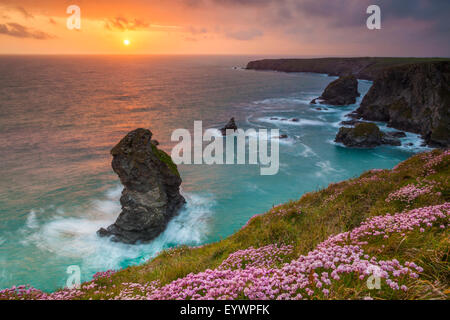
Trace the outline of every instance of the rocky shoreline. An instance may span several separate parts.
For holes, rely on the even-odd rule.
[[[332,93],[323,100],[323,96],[327,94],[328,87],[318,99],[314,99],[312,103],[318,102],[335,105],[350,104],[353,100],[349,85],[341,86],[338,90],[334,90],[336,81],[341,82],[350,75],[360,79],[372,80],[373,84],[356,111],[349,115],[355,120],[351,120],[355,125],[357,120],[380,121],[387,122],[388,126],[397,129],[420,134],[429,146],[446,148],[450,146],[450,59],[439,58],[323,58],[321,59],[268,59],[249,62],[246,69],[255,70],[268,70],[288,72],[304,72],[325,73],[335,76],[341,76],[341,78],[331,83]]]

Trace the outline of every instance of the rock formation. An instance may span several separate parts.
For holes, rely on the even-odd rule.
[[[318,101],[320,104],[337,105],[347,105],[352,104],[356,102],[356,97],[360,96],[358,89],[358,83],[356,77],[352,75],[348,75],[346,76],[342,76],[329,84],[324,91],[320,97],[311,101],[312,104],[316,104]]]
[[[401,141],[395,138],[396,137],[389,136],[381,131],[377,125],[373,123],[361,122],[363,123],[357,123],[355,127],[341,127],[335,138],[335,142],[339,142],[349,147],[362,148],[372,148],[383,144],[396,145],[396,146],[401,145]]]
[[[226,131],[227,129],[235,131],[238,129],[236,123],[235,125],[235,120],[233,116],[226,125],[222,128],[220,130],[223,136],[227,135],[226,134]]]
[[[152,240],[162,232],[170,220],[184,204],[185,200],[179,191],[181,179],[176,166],[165,152],[158,149],[151,139],[152,135],[151,131],[146,129],[136,129],[125,136],[111,151],[113,157],[112,168],[118,175],[124,187],[120,200],[122,207],[122,211],[114,224],[110,225],[107,229],[102,228],[97,232],[101,236],[112,236],[112,240],[132,244],[140,241],[143,242]]]
[[[386,121],[390,127],[402,130],[418,133],[422,135],[427,144],[434,146],[448,147],[450,143],[450,62],[435,62],[431,63],[412,64],[387,69],[382,72],[366,95],[357,111],[364,119],[374,121]]]

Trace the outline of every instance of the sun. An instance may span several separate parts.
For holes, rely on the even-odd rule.
[[[124,41],[123,39],[123,43],[125,46],[129,46],[130,44],[130,40],[126,39]]]

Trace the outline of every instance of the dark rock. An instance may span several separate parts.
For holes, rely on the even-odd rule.
[[[401,145],[400,141],[396,138],[390,137],[383,133],[376,124],[372,123],[363,122],[356,124],[355,128],[342,127],[340,128],[335,140],[336,142],[340,142],[349,147],[362,148],[372,148],[384,144],[393,145],[397,146]]]
[[[354,75],[349,75],[345,76],[342,76],[328,85],[322,94],[319,98],[312,100],[316,103],[332,105],[347,105],[352,104],[356,102],[356,97],[360,96],[358,89],[358,81]]]
[[[316,102],[317,98],[313,99],[310,103],[311,104],[316,104]],[[316,109],[317,109],[317,108],[316,107]]]
[[[285,139],[288,138],[288,135],[284,134],[282,134],[277,138],[281,139]]]
[[[299,119],[298,118],[294,118],[290,120],[293,122],[299,122]]]
[[[278,120],[278,118],[276,117],[271,117],[270,120]]]
[[[410,142],[405,145],[407,146],[413,146],[414,144]]]
[[[363,117],[355,111],[354,111],[350,113],[345,116],[353,119],[360,119]]]
[[[158,236],[165,228],[170,219],[177,214],[178,210],[182,207],[185,201],[179,190],[180,189],[181,179],[176,166],[165,152],[158,149],[151,139],[152,133],[146,129],[136,129],[125,136],[111,151],[113,157],[112,168],[118,175],[124,187],[120,200],[122,207],[122,211],[116,221],[106,229],[102,228],[97,232],[99,236],[112,236],[112,240],[131,244],[149,241]]]
[[[235,125],[235,120],[233,116],[226,125],[222,128],[220,130],[223,136],[227,135],[226,134],[226,131],[227,129],[235,131],[238,129],[236,123]]]
[[[282,119],[280,120],[282,121],[287,121],[289,119],[284,118]]]
[[[402,138],[406,137],[406,133],[401,131],[398,131],[394,132],[386,132],[386,136],[387,135],[391,137],[398,138]]]
[[[375,121],[386,121],[390,127],[398,129],[421,134],[427,143],[432,146],[448,147],[450,143],[450,62],[436,62],[410,64],[386,69],[376,78],[373,85],[366,95],[357,111],[365,119]]]
[[[394,137],[383,134],[382,140],[381,143],[384,144],[396,146],[400,146],[401,145],[401,141],[398,139]]]

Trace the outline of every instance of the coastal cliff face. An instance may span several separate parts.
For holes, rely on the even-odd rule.
[[[304,72],[325,73],[334,76],[352,74],[359,79],[374,80],[373,85],[362,101],[361,105],[354,116],[368,120],[388,122],[388,126],[402,130],[413,132],[421,134],[428,145],[435,147],[448,147],[450,143],[449,131],[450,133],[450,71],[450,59],[446,58],[384,58],[365,57],[361,58],[331,58],[309,59],[269,59],[248,62],[247,69],[258,70],[269,70],[287,72]]]
[[[267,59],[248,62],[247,69],[260,70],[270,70],[286,72],[300,72],[323,73],[329,74],[331,76],[338,76],[350,74],[357,74],[362,70],[374,63],[374,58],[322,58],[318,59]],[[368,72],[363,79],[372,79],[373,75]]]
[[[358,83],[356,77],[353,75],[348,75],[346,76],[342,76],[329,84],[319,98],[313,100],[311,103],[315,104],[318,100],[320,104],[335,105],[347,105],[352,104],[356,102],[356,98],[360,95],[358,91]]]
[[[300,72],[323,73],[332,76],[341,76],[351,74],[355,75],[358,79],[373,80],[377,78],[386,68],[411,64],[426,63],[444,61],[450,61],[448,58],[400,58],[378,57],[359,57],[357,58],[325,58],[303,59],[268,59],[252,61],[248,63],[246,68],[252,70],[268,70],[286,72]]]
[[[163,151],[158,149],[152,138],[151,130],[144,129],[136,129],[125,136],[111,151],[113,157],[112,168],[118,175],[124,187],[120,201],[122,206],[122,211],[114,224],[110,225],[107,229],[102,228],[97,232],[101,236],[112,236],[112,240],[132,244],[140,241],[144,242],[152,240],[164,230],[168,222],[177,212],[186,201],[179,191],[181,179],[176,167],[169,156]]]
[[[373,85],[362,101],[361,106],[357,109],[357,113],[367,120],[388,122],[388,126],[403,130],[421,134],[429,145],[433,146],[448,147],[450,143],[449,133],[450,125],[450,62],[436,62],[424,64],[415,64],[385,69],[375,80]]]

